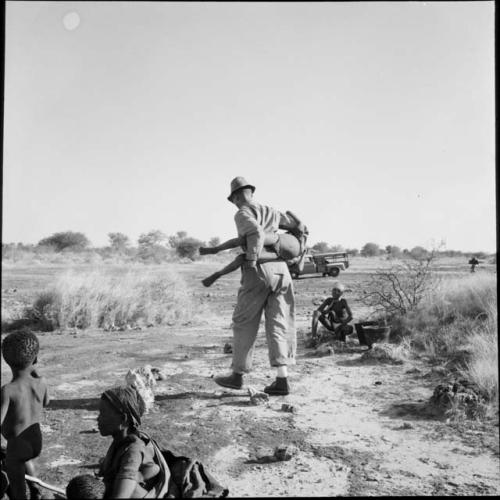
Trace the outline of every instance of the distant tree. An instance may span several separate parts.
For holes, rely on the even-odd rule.
[[[90,242],[84,234],[79,232],[65,231],[67,232],[61,232],[55,233],[49,237],[43,239],[38,242],[38,246],[50,247],[54,248],[55,251],[60,252],[64,250],[81,250],[89,246]]]
[[[194,261],[198,253],[199,247],[203,245],[203,242],[195,238],[191,237],[184,237],[177,242],[176,247],[176,251],[180,258],[188,258]]]
[[[311,247],[311,250],[315,253],[319,253],[328,252],[330,249],[330,247],[328,243],[323,241],[319,241],[321,242],[318,242]]]
[[[188,233],[185,231],[176,231],[178,232],[174,235],[168,237],[168,242],[171,248],[176,249],[177,245],[179,241],[187,237]]]
[[[112,250],[123,252],[130,244],[130,240],[128,236],[122,233],[118,232],[109,232],[108,236]]]
[[[346,252],[352,256],[357,256],[359,254],[359,250],[356,248],[350,248],[346,249]]]
[[[330,251],[335,252],[343,252],[345,251],[343,246],[341,245],[334,245],[330,247]]]
[[[138,252],[137,254],[140,259],[146,262],[152,262],[159,263],[168,259],[169,255],[169,251],[165,246],[161,244],[167,237],[161,230],[153,230],[146,233],[141,234],[138,239]]]
[[[378,244],[371,242],[365,244],[362,248],[360,252],[362,256],[366,257],[370,257],[379,255],[381,251],[381,250]]]
[[[150,247],[155,245],[159,245],[166,239],[166,235],[162,231],[158,230],[152,230],[147,233],[141,234],[138,239],[138,243],[139,247]]]
[[[402,251],[401,250],[398,246],[394,245],[387,245],[385,248],[386,253],[387,253],[390,258],[397,258],[401,256],[402,255]]]
[[[215,247],[221,244],[219,243],[221,242],[219,237],[212,237],[209,241],[208,245],[211,247]]]
[[[427,258],[429,254],[428,250],[420,246],[415,246],[410,250],[409,254],[413,259],[418,260],[422,260]]]

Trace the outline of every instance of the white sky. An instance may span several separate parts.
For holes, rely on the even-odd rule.
[[[418,245],[429,247],[445,239],[447,249],[496,251],[494,104],[494,2],[286,3],[6,2],[6,32],[3,201],[3,242],[35,243],[57,231],[82,231],[97,246],[107,244],[107,232],[124,232],[135,242],[139,234],[157,228],[170,235],[181,229],[200,239],[235,237],[234,206],[227,201],[230,179],[241,174],[256,186],[256,201],[298,214],[309,227],[311,244],[318,241],[358,248],[369,241],[409,248]],[[64,16],[74,11],[79,15],[79,26],[70,25],[64,27]]]

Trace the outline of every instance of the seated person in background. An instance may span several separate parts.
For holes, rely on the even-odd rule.
[[[105,391],[101,396],[98,419],[98,428],[102,436],[113,436],[113,441],[102,463],[100,474],[103,478],[105,489],[104,498],[142,498],[151,488],[151,482],[160,471],[159,465],[154,462],[154,447],[150,440],[139,431],[142,416],[145,410],[145,403],[135,388],[128,386],[126,387],[118,387]]]
[[[318,321],[330,331],[339,336],[340,340],[345,343],[346,335],[350,335],[353,331],[353,327],[348,324],[352,319],[352,313],[345,299],[341,297],[345,288],[339,281],[333,283],[332,292],[332,296],[325,299],[318,309],[313,312],[312,327],[312,336],[316,337],[317,333]]]
[[[47,406],[49,402],[47,387],[43,379],[36,371],[34,367],[36,363],[39,350],[39,343],[37,337],[31,332],[21,331],[12,333],[5,338],[2,344],[3,357],[12,370],[12,380],[1,388],[1,431],[3,436],[7,441],[5,467],[10,486],[10,497],[17,499],[27,498],[25,474],[36,476],[33,459],[40,455],[42,447],[42,436],[40,426],[41,415],[43,406]],[[40,491],[36,485],[29,483],[30,498],[40,498]]]
[[[104,499],[105,488],[104,483],[99,479],[92,475],[86,474],[76,476],[70,480],[66,488],[66,494],[67,500],[96,499]]]
[[[280,224],[280,229],[287,229],[286,233],[264,233],[263,247],[258,256],[258,262],[262,262],[278,260],[292,261],[300,257],[305,249],[306,240],[308,232],[306,226],[291,212],[287,210],[286,215],[290,223],[284,224]],[[203,285],[207,287],[211,286],[214,282],[222,276],[238,269],[245,260],[245,254],[240,254],[229,264],[222,269],[214,273],[202,281]],[[213,254],[240,246],[244,248],[246,245],[246,241],[244,237],[230,239],[219,245],[212,247],[199,247],[200,255]]]

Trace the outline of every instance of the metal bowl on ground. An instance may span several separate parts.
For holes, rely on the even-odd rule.
[[[375,321],[367,321],[354,324],[360,345],[365,345],[371,348],[374,343],[387,342],[389,338],[391,327],[380,323]]]

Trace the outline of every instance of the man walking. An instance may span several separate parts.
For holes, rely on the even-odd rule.
[[[271,207],[261,205],[253,201],[254,186],[247,183],[243,177],[237,177],[231,181],[229,200],[238,207],[235,219],[238,235],[245,238],[245,260],[241,267],[242,271],[241,286],[238,292],[237,302],[233,315],[233,348],[232,373],[228,376],[215,378],[215,382],[224,387],[239,389],[243,386],[243,374],[251,370],[255,343],[261,318],[263,311],[265,316],[265,326],[270,364],[277,369],[277,379],[263,390],[270,395],[289,395],[287,366],[295,363],[296,341],[295,316],[295,301],[292,280],[285,261],[258,262],[260,252],[263,247],[264,233],[277,232],[279,228],[290,228],[295,224],[288,216]]]

